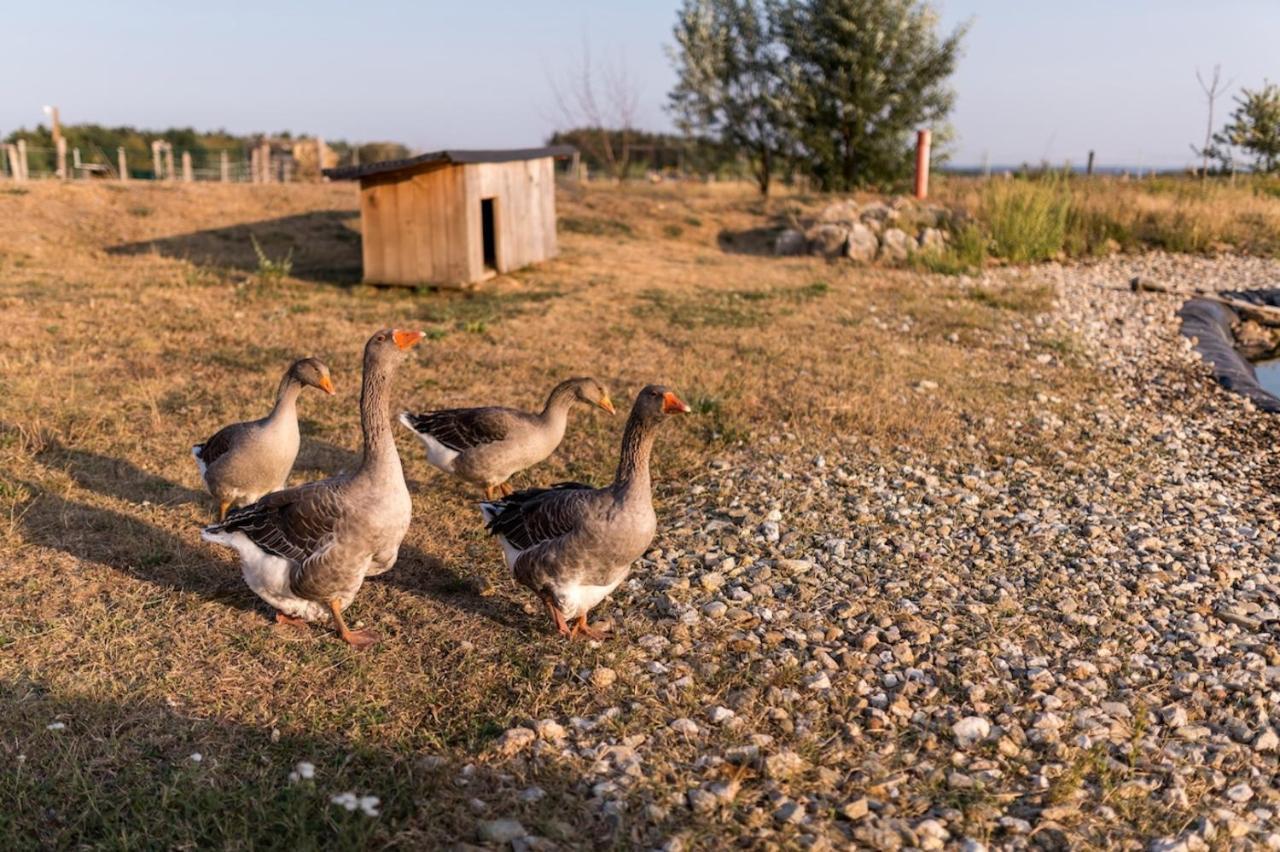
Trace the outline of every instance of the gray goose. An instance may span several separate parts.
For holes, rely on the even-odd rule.
[[[335,393],[327,366],[316,358],[304,358],[293,363],[281,379],[273,409],[266,417],[225,426],[205,441],[192,447],[192,453],[206,486],[219,502],[218,520],[222,520],[230,507],[248,505],[265,494],[283,488],[295,461],[300,442],[296,406],[297,399],[303,387],[316,387],[331,395]]]
[[[403,412],[399,420],[416,435],[426,447],[428,462],[443,471],[484,488],[487,499],[510,494],[513,488],[506,481],[513,475],[546,459],[562,441],[567,423],[568,411],[575,402],[598,406],[611,414],[616,412],[606,390],[594,378],[583,377],[569,379],[557,385],[550,393],[542,411],[536,414],[505,407],[485,407],[441,410],[417,414]]]
[[[596,640],[603,635],[587,623],[588,611],[612,592],[628,574],[632,563],[646,551],[656,532],[656,518],[652,504],[649,462],[657,426],[670,414],[689,412],[689,407],[664,386],[644,387],[635,402],[625,428],[617,471],[613,484],[599,489],[571,482],[517,492],[500,500],[480,504],[488,531],[499,538],[507,564],[516,580],[539,596],[561,634],[572,637],[580,634]],[[566,620],[576,620],[571,629]]]
[[[365,346],[360,411],[364,445],[362,462],[354,472],[269,494],[251,505],[231,512],[226,519],[203,529],[203,539],[234,548],[240,554],[244,579],[253,591],[277,610],[276,621],[299,626],[332,618],[343,640],[359,648],[379,640],[368,630],[349,630],[341,613],[351,602],[367,576],[383,573],[393,566],[411,518],[411,502],[390,425],[388,392],[392,376],[410,348],[423,338],[422,332],[385,329],[374,334]]]

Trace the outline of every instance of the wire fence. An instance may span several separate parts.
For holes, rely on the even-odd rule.
[[[162,144],[145,154],[136,150],[108,152],[96,145],[85,148],[73,147],[60,154],[58,149],[17,143],[0,145],[0,176],[11,181],[61,179],[74,180],[112,179],[195,182],[270,183],[315,181],[321,177],[315,160],[299,161],[291,152],[267,147],[182,151]]]

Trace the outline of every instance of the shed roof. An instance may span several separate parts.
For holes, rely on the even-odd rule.
[[[478,163],[497,163],[546,158],[563,158],[572,156],[577,151],[572,145],[558,145],[539,148],[486,150],[443,150],[404,159],[390,160],[366,164],[327,169],[323,170],[323,174],[333,180],[348,180],[414,168],[424,165],[440,163],[454,165]]]

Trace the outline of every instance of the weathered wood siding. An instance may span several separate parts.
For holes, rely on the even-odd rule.
[[[494,198],[496,272],[507,272],[556,255],[555,179],[552,158],[521,161],[456,165],[443,164],[361,178],[362,251],[365,283],[460,286],[486,277],[481,204],[483,199]]]
[[[402,173],[366,178],[361,185],[361,207],[364,280],[368,283],[417,285],[428,284],[457,285],[469,281],[466,188],[462,167],[443,165],[408,174]]]
[[[549,158],[501,163],[467,164],[468,228],[474,236],[469,253],[470,280],[478,280],[484,276],[481,205],[482,199],[493,198],[496,241],[496,272],[504,273],[553,257],[557,252],[556,236],[555,187],[553,159]]]

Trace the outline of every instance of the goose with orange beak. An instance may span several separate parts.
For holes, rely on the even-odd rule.
[[[192,453],[206,486],[219,502],[218,520],[222,520],[231,506],[243,506],[255,501],[265,494],[284,488],[297,456],[300,442],[296,403],[303,387],[315,387],[330,395],[335,393],[328,367],[316,358],[304,358],[293,363],[281,379],[272,411],[261,419],[227,425],[203,442],[192,447]]]
[[[374,334],[365,345],[360,413],[363,436],[363,458],[356,471],[270,494],[203,530],[203,539],[233,548],[239,553],[244,579],[251,589],[277,610],[276,621],[304,627],[307,622],[333,622],[343,640],[356,647],[365,647],[379,640],[370,630],[349,630],[342,613],[349,606],[367,576],[383,573],[393,566],[411,518],[411,501],[390,426],[390,382],[397,368],[424,335],[418,331],[384,329]]]
[[[551,390],[541,413],[534,413],[498,406],[439,410],[416,414],[404,411],[399,420],[416,435],[425,447],[429,463],[446,473],[484,488],[487,499],[511,494],[513,490],[508,481],[511,476],[545,460],[556,450],[565,435],[569,409],[576,403],[595,406],[613,415],[615,409],[605,388],[592,377],[566,379]]]
[[[517,492],[500,500],[480,504],[489,531],[499,539],[507,564],[516,580],[538,595],[561,635],[601,639],[603,634],[588,624],[587,614],[626,578],[633,563],[648,549],[655,535],[657,519],[652,505],[649,461],[658,427],[672,415],[690,412],[689,407],[667,388],[655,385],[644,388],[636,399],[624,431],[619,463],[613,483],[601,489],[570,482]]]

